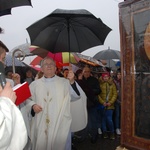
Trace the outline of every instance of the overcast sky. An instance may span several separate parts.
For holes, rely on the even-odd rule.
[[[108,35],[105,41],[104,45],[92,48],[83,52],[83,54],[87,55],[92,56],[101,50],[106,49],[109,47],[112,49],[120,50],[120,43],[119,22],[119,9],[118,4],[124,0],[71,0],[31,0],[32,2],[32,6],[34,7],[29,6],[17,7],[13,9],[12,10],[12,15],[7,15],[0,17],[0,27],[4,29],[4,33],[0,35],[0,40],[2,40],[7,46],[10,50],[19,45],[26,43],[26,38],[30,44],[30,38],[27,31],[26,32],[26,28],[36,21],[46,16],[52,12],[54,10],[58,8],[63,9],[86,9],[102,20],[105,24],[109,26],[112,30]]]

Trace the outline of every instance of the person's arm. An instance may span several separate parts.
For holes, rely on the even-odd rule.
[[[35,115],[35,113],[38,113],[42,111],[42,107],[36,104],[34,104],[31,109],[31,114],[33,118]]]
[[[113,82],[112,87],[112,96],[110,100],[109,101],[110,104],[116,103],[115,102],[117,99],[117,91],[116,86]]]
[[[69,78],[69,81],[71,85],[71,86],[78,96],[80,96],[80,93],[76,85],[75,78],[74,80],[75,76],[72,70],[69,70],[69,72],[67,78],[68,80]]]
[[[13,74],[12,73],[12,78],[14,82],[14,86],[15,85],[22,83],[20,81],[20,75],[17,73]]]
[[[32,93],[34,93],[35,85],[34,86],[33,81],[29,86],[31,94],[31,97],[26,100],[26,106],[28,110],[28,112],[32,117],[36,116],[34,115],[38,113],[41,111],[42,111],[42,107],[40,105],[36,104],[35,100],[34,102],[35,96],[34,98],[35,94]]]
[[[80,96],[80,93],[76,85],[76,82],[72,83],[74,84],[71,84],[72,87],[74,91],[75,91],[78,96]]]
[[[11,86],[10,82],[7,82],[3,90],[1,86],[0,87],[0,97],[6,97],[10,99],[14,104],[16,100],[16,95]]]
[[[31,109],[31,114],[33,118],[35,116],[35,112],[33,108],[34,104]]]

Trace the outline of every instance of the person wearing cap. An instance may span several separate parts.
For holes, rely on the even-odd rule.
[[[102,75],[99,79],[100,84],[101,92],[98,96],[100,104],[103,106],[101,112],[102,121],[101,126],[103,134],[103,138],[108,138],[107,130],[108,131],[110,131],[110,139],[115,139],[114,128],[113,118],[113,114],[114,108],[115,110],[114,104],[117,98],[117,91],[116,86],[113,80],[110,76],[110,73],[106,72],[107,73],[102,73]],[[108,130],[107,128],[108,126]]]

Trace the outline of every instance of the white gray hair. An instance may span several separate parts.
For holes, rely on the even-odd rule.
[[[50,59],[54,64],[55,67],[56,65],[56,64],[53,58],[46,56],[48,57],[46,57],[42,60],[41,61],[40,66],[42,67],[45,60]]]

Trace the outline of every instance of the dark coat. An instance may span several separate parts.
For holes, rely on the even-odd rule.
[[[87,97],[87,108],[89,108],[97,105],[98,103],[98,96],[100,93],[101,92],[98,79],[97,79],[94,77],[90,76],[90,77],[86,79],[85,80],[84,76],[82,80],[77,80],[78,83],[81,87],[85,93]]]

